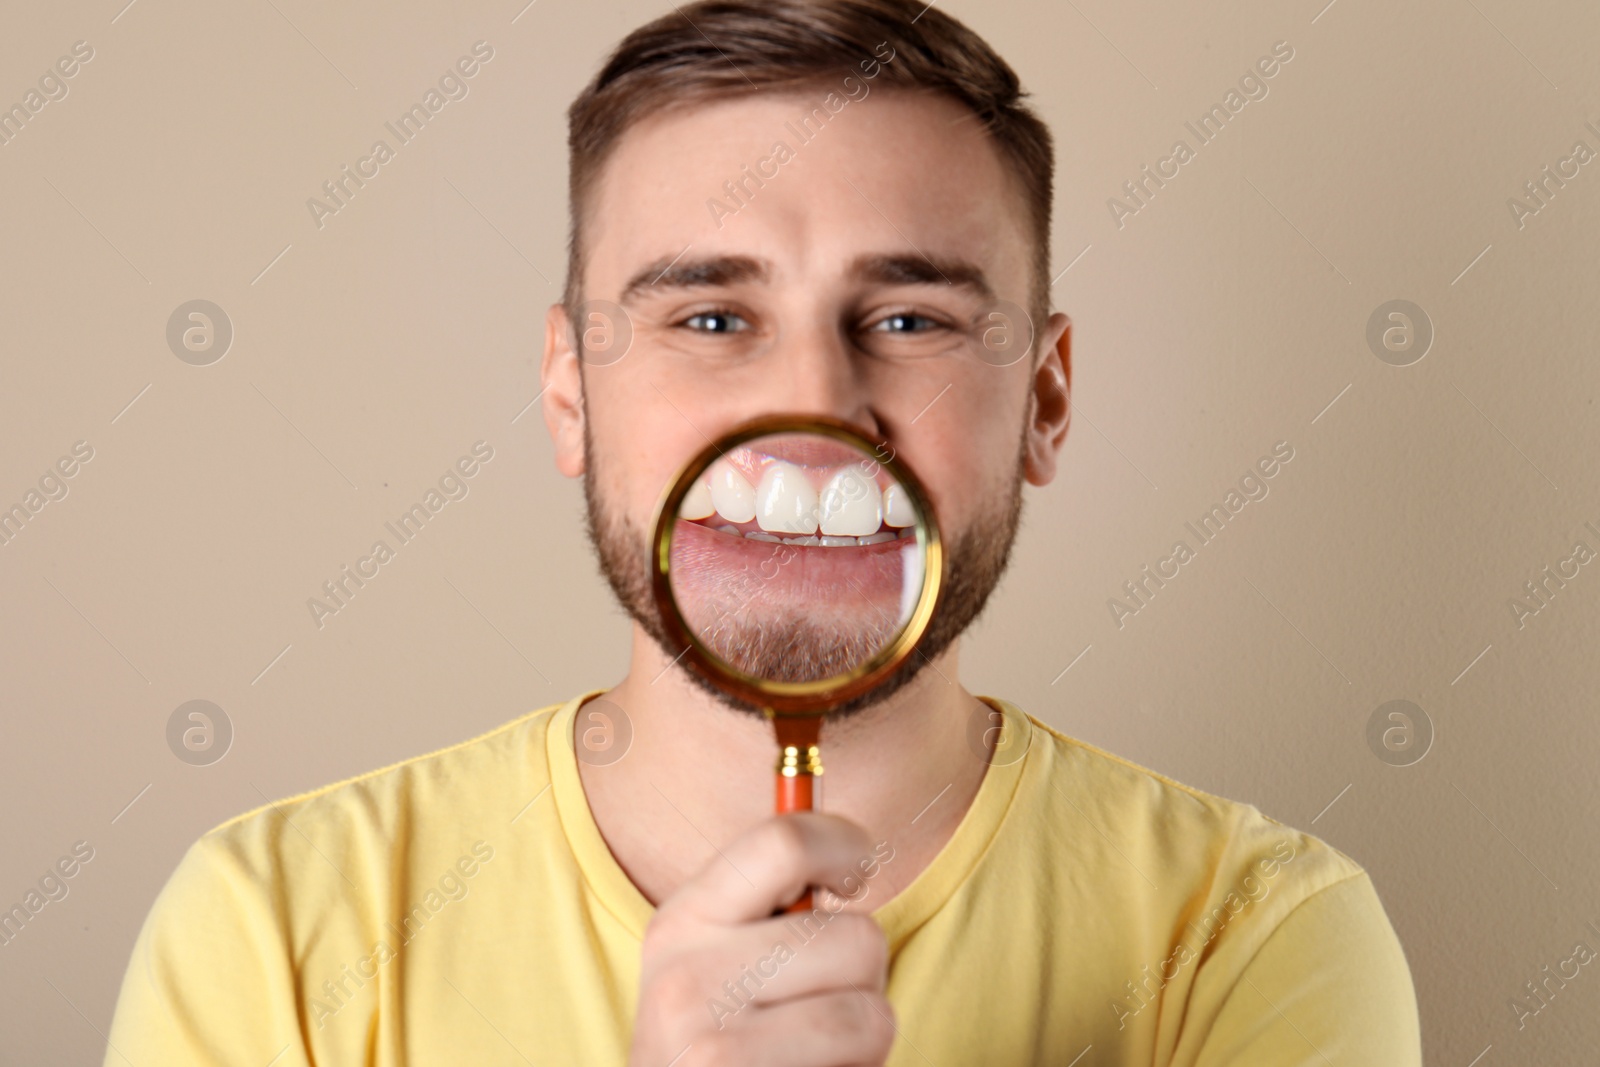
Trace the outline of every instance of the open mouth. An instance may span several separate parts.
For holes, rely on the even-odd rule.
[[[888,644],[909,617],[923,586],[923,554],[916,536],[917,513],[909,495],[877,463],[853,447],[816,435],[766,437],[723,453],[684,497],[674,529],[670,574],[674,598],[689,625],[719,656],[749,673],[800,680],[849,668]]]
[[[916,513],[908,495],[878,465],[847,446],[823,439],[785,439],[729,450],[711,466],[685,497],[679,513],[682,520],[725,534],[753,541],[813,548],[853,548],[876,545],[914,536]]]

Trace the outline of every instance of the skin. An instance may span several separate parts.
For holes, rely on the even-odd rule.
[[[821,101],[826,89],[723,101],[660,113],[629,128],[605,167],[591,206],[583,296],[622,304],[634,334],[626,356],[607,365],[583,364],[561,305],[547,313],[543,409],[561,472],[583,477],[587,431],[599,496],[636,531],[648,531],[659,491],[707,440],[761,413],[798,412],[836,416],[893,445],[921,477],[947,535],[969,528],[1013,493],[1019,454],[1027,483],[1049,484],[1068,428],[1069,319],[1057,312],[1036,327],[1033,355],[1005,367],[984,358],[971,324],[991,297],[1029,306],[1031,239],[1017,182],[967,110],[947,99],[885,89],[850,104],[804,146],[783,126]],[[966,740],[977,701],[960,683],[958,641],[888,698],[824,729],[825,814],[772,818],[772,727],[708,696],[636,623],[628,676],[605,696],[627,711],[634,733],[628,756],[609,765],[578,764],[593,816],[618,862],[658,911],[646,938],[633,1062],[677,1062],[881,1063],[892,1042],[882,933],[867,915],[911,883],[950,838],[979,788],[988,763]],[[772,948],[762,924],[810,883],[848,894],[838,930],[806,946],[757,1004],[717,1029],[705,1005],[724,981]],[[625,294],[630,278],[653,277],[682,252],[677,268],[716,256],[762,260],[766,276],[682,287],[674,274]],[[796,152],[744,207],[718,224],[705,204],[783,140]],[[863,257],[900,257],[944,268],[929,279],[873,278],[853,269]],[[844,883],[853,861],[885,841],[895,850],[867,882]],[[981,270],[992,297],[958,283],[957,263]]]

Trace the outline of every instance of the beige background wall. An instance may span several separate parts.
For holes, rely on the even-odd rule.
[[[949,3],[1016,66],[1060,140],[1054,300],[1075,319],[1077,414],[1058,483],[1032,494],[1015,568],[970,647],[966,684],[1013,699],[1058,728],[1320,835],[1369,866],[1414,965],[1430,1064],[1579,1063],[1600,1042],[1600,970],[1589,967],[1520,1031],[1507,1000],[1581,941],[1599,949],[1595,714],[1600,566],[1588,565],[1522,626],[1508,602],[1581,541],[1600,552],[1596,425],[1600,162],[1588,163],[1519,228],[1506,202],[1600,127],[1600,12],[1575,0],[1535,8],[1505,0],[1196,5]],[[529,709],[620,678],[627,632],[586,555],[578,487],[557,477],[536,407],[542,317],[564,270],[564,108],[619,32],[664,9],[656,3],[480,2],[321,5],[302,0],[9,5],[0,38],[0,105],[22,97],[80,39],[94,55],[0,152],[0,503],[9,508],[81,440],[94,453],[0,553],[0,902],[9,907],[80,840],[94,856],[0,955],[0,1063],[89,1063],[97,1057],[137,926],[185,846],[212,825],[248,807],[467,737]],[[480,439],[494,450],[469,489],[320,630],[305,604]],[[480,39],[495,52],[457,99],[319,229],[305,204]],[[1295,55],[1217,138],[1119,229],[1106,204],[1280,40]],[[1106,603],[1281,440],[1295,459],[1120,629]],[[1424,359],[1393,367],[1368,348],[1368,317],[1394,298],[1416,303],[1435,333]],[[235,331],[224,359],[194,367],[168,347],[168,317],[195,298],[218,304]],[[168,718],[196,698],[219,705],[235,733],[222,761],[190,766],[168,748]],[[1391,766],[1366,741],[1374,709],[1395,698],[1419,705],[1435,735],[1420,763]]]

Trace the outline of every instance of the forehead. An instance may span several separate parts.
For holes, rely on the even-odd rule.
[[[1000,295],[1016,300],[1026,291],[1030,241],[1022,192],[975,115],[956,101],[936,95],[878,88],[854,78],[851,83],[688,104],[647,117],[624,133],[600,175],[586,220],[587,285],[591,293],[612,295],[641,265],[693,249],[696,257],[721,253],[750,255],[771,261],[774,281],[818,281],[837,276],[863,253],[906,253],[968,260],[981,266]]]

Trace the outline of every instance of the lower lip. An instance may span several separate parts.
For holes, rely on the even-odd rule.
[[[681,519],[675,524],[670,552],[670,577],[673,595],[685,620],[696,632],[723,613],[746,613],[756,621],[799,613],[818,621],[848,626],[893,624],[899,630],[921,590],[920,546],[915,536],[861,546],[807,546],[753,540]]]

